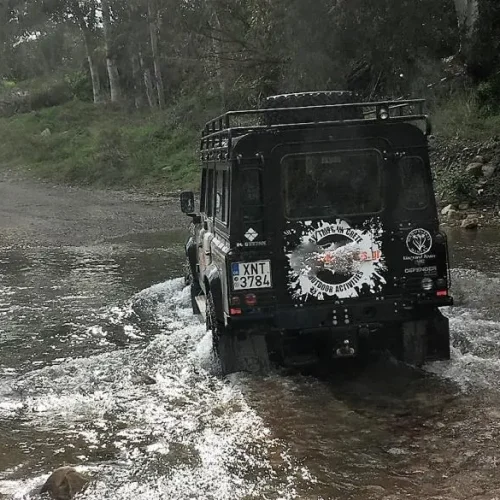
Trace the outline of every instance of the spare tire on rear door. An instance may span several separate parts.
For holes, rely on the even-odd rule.
[[[359,101],[354,93],[347,91],[325,91],[323,92],[309,92],[286,94],[271,96],[265,99],[261,105],[262,109],[290,108],[333,105],[354,103]],[[303,110],[279,111],[266,113],[263,120],[266,125],[275,125],[283,123],[305,123],[338,120],[359,119],[363,119],[363,112],[361,107],[341,107],[339,108],[325,108],[321,109],[317,108]]]

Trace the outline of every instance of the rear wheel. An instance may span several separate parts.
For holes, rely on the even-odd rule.
[[[190,297],[192,310],[194,315],[198,315],[201,313],[198,305],[196,299],[202,291],[200,286],[198,282],[194,277],[191,271],[188,266],[185,276],[185,284],[190,287]]]
[[[270,367],[269,358],[265,336],[263,335],[248,335],[244,338],[239,338],[235,333],[228,330],[222,322],[217,319],[214,298],[210,291],[207,297],[207,312],[206,316],[207,324],[207,330],[212,330],[213,348],[215,354],[219,360],[221,370],[224,375],[236,372],[243,371],[254,373],[267,373]]]
[[[190,290],[191,302],[192,310],[194,315],[198,315],[200,314],[200,310],[198,305],[196,299],[201,292],[201,288],[197,282],[192,282],[190,285]]]

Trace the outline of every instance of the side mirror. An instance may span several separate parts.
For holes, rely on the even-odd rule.
[[[192,192],[182,192],[180,196],[180,199],[181,211],[186,214],[193,214],[195,211],[195,204],[194,193]]]

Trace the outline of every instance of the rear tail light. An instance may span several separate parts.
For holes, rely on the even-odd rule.
[[[436,293],[437,297],[444,297],[448,296],[448,291],[446,290],[438,290]]]
[[[242,315],[242,311],[241,308],[230,308],[230,315],[233,316]]]
[[[247,306],[253,307],[257,305],[257,296],[254,294],[246,294],[244,298],[244,300]]]

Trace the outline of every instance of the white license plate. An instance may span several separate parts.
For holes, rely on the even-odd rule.
[[[261,261],[245,263],[233,263],[232,266],[233,290],[239,290],[269,288],[272,286],[271,277],[271,265],[269,260]]]

